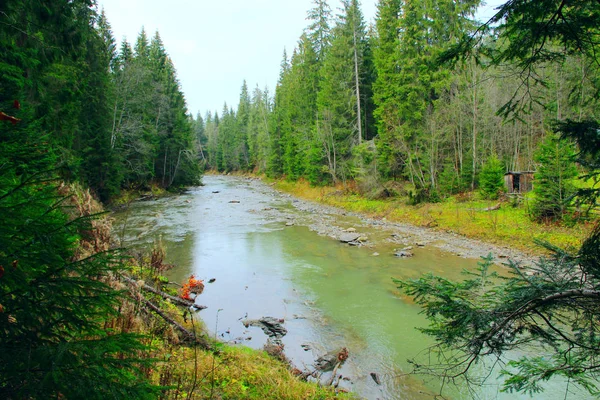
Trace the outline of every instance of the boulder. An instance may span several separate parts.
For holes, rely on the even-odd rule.
[[[344,233],[340,236],[339,240],[344,243],[347,243],[357,241],[360,237],[360,235],[356,233]]]
[[[401,258],[406,258],[413,257],[413,253],[410,253],[412,252],[402,250],[395,253],[395,256]]]

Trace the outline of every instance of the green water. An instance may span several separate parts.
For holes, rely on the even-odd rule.
[[[196,301],[209,307],[199,315],[213,335],[229,342],[262,349],[267,337],[259,328],[245,328],[241,320],[270,316],[284,319],[288,333],[283,339],[286,354],[299,369],[309,369],[316,358],[333,349],[348,347],[350,358],[339,372],[351,380],[340,382],[342,386],[368,399],[431,399],[441,384],[437,379],[422,380],[406,373],[411,371],[406,359],[418,356],[432,341],[414,328],[426,325],[418,307],[399,295],[392,279],[416,278],[426,271],[458,280],[463,268],[474,268],[477,262],[446,254],[432,248],[416,249],[413,259],[394,258],[392,244],[384,244],[374,248],[352,247],[318,235],[302,225],[303,214],[290,208],[291,199],[276,193],[260,182],[230,177],[204,177],[205,185],[181,196],[149,202],[139,202],[116,215],[116,227],[127,247],[147,247],[160,238],[167,249],[168,261],[178,266],[168,276],[175,281],[182,281],[192,273],[203,280],[216,279]],[[447,398],[461,399],[482,398],[530,398],[525,396],[499,394],[497,382],[490,378],[489,385],[472,393],[461,387],[443,391]],[[559,384],[537,399],[565,399],[564,386]],[[285,227],[290,212],[295,212],[296,226]],[[347,218],[342,224],[358,224],[357,219]],[[358,227],[370,235],[378,234],[367,227]],[[379,386],[370,376],[374,372],[382,382]],[[261,211],[266,209],[282,210],[282,214]],[[585,398],[578,392],[568,398]]]

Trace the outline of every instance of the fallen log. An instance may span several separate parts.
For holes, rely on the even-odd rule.
[[[501,203],[499,203],[495,205],[490,207],[484,208],[473,208],[467,209],[471,211],[487,212],[499,210],[501,207]]]
[[[144,290],[158,295],[176,304],[187,307],[191,307],[197,310],[197,311],[202,310],[208,308],[202,305],[198,305],[191,301],[183,299],[182,298],[170,295],[151,286],[145,283],[140,286]],[[131,278],[123,275],[124,280],[132,284],[137,285],[139,282]]]
[[[184,340],[188,340],[200,345],[203,349],[210,349],[210,346],[207,341],[202,338],[198,337],[195,333],[190,331],[169,316],[157,306],[151,302],[143,298],[144,305],[157,314],[172,326],[183,334]]]
[[[486,212],[498,210],[500,209],[501,205],[500,203],[499,203],[494,206],[483,209],[482,211]]]

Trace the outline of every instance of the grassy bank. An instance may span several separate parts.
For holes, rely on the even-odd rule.
[[[457,233],[466,237],[515,248],[531,254],[539,254],[544,251],[534,243],[534,239],[545,241],[564,248],[577,248],[593,227],[593,223],[579,223],[569,226],[558,224],[543,224],[532,222],[529,216],[527,199],[514,208],[508,200],[503,202],[478,200],[476,195],[452,197],[440,203],[412,205],[407,205],[407,198],[396,198],[373,200],[361,196],[352,186],[322,187],[312,187],[305,181],[291,182],[279,180],[274,184],[277,189],[301,198],[359,213],[377,219],[385,219],[391,222],[406,223],[421,227],[427,227],[441,231]],[[489,208],[495,208],[499,203],[501,208],[490,211],[484,211]]]
[[[159,355],[165,360],[159,362],[152,375],[153,382],[171,386],[165,393],[165,398],[172,399],[328,399],[337,397],[333,391],[319,386],[301,381],[291,373],[285,364],[275,359],[263,351],[258,351],[243,347],[233,347],[222,345],[217,351],[209,351],[180,346],[163,346]]]

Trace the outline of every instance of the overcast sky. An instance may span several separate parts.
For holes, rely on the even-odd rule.
[[[199,111],[203,117],[208,110],[221,112],[224,102],[235,108],[238,102],[241,86],[245,78],[251,91],[257,84],[263,89],[266,85],[273,92],[278,76],[284,47],[290,55],[306,25],[306,11],[313,7],[313,0],[172,0],[168,2],[161,0],[98,0],[99,8],[104,8],[118,43],[125,37],[133,44],[143,25],[150,37],[158,30],[175,65],[188,106],[188,110],[195,115]],[[377,0],[362,0],[362,9],[367,23],[375,18]],[[330,0],[329,4],[335,13],[340,5],[338,0]],[[492,6],[487,6],[481,18],[488,15]],[[489,4],[497,4],[499,0],[490,0]]]

